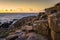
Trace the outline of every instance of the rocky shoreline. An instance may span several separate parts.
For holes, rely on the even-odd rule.
[[[6,36],[6,40],[60,40],[60,3],[57,4],[53,7],[45,9],[45,12],[40,12],[37,16],[28,16],[28,17],[24,17],[24,18],[18,20],[17,22],[15,22],[13,25],[9,26],[9,29],[6,31],[3,32],[1,31],[2,33],[1,33],[3,35],[5,33],[5,35],[4,36]],[[5,24],[4,25],[5,25]],[[7,26],[8,27],[8,26]],[[7,35],[8,34],[8,35]]]

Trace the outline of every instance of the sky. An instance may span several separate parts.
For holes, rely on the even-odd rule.
[[[60,0],[0,0],[0,12],[4,12],[2,11],[6,12],[7,9],[9,13],[12,9],[15,13],[15,11],[18,12],[33,12],[31,11],[36,12],[44,11],[45,8],[48,8],[55,5],[55,4],[60,2]]]

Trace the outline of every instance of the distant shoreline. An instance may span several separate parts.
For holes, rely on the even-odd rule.
[[[19,12],[10,13],[6,12],[8,13],[0,13],[1,14],[35,14],[37,12],[29,12],[31,13],[27,12],[23,12],[17,13]]]

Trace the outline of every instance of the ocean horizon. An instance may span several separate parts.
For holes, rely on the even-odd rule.
[[[4,23],[2,22],[12,21],[14,19],[20,19],[24,17],[31,16],[37,16],[39,14],[35,13],[2,13],[4,14],[0,13],[0,22]]]

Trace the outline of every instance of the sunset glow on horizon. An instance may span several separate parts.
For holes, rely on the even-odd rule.
[[[25,8],[17,8],[15,9],[0,9],[1,14],[3,12],[40,12],[44,10],[37,9]]]
[[[0,12],[39,12],[44,11],[44,9],[52,6],[60,1],[60,0],[0,0]]]

